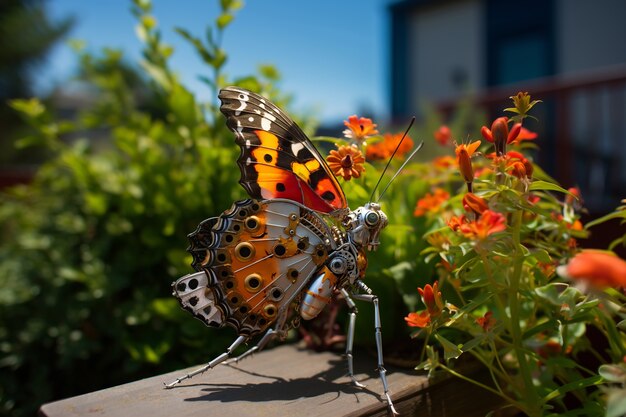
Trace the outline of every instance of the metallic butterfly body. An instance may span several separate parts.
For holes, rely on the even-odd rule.
[[[309,320],[317,316],[339,290],[344,296],[351,310],[346,350],[349,376],[358,385],[353,372],[352,349],[356,314],[355,299],[371,302],[375,308],[375,328],[378,353],[378,368],[389,407],[395,412],[389,394],[382,358],[382,346],[378,299],[362,281],[367,265],[366,251],[377,249],[380,231],[387,225],[387,218],[377,203],[369,203],[352,211],[348,208],[344,193],[322,157],[299,127],[275,105],[257,94],[235,87],[220,90],[221,108],[242,152],[237,162],[242,174],[240,182],[252,198],[236,202],[220,216],[203,221],[189,237],[193,268],[198,272],[184,276],[172,284],[173,294],[184,308],[210,327],[232,326],[239,336],[226,351],[203,367],[172,382],[169,387],[226,361],[237,346],[259,334],[263,334],[258,344],[233,360],[239,360],[261,349],[275,336],[281,338],[302,319]]]

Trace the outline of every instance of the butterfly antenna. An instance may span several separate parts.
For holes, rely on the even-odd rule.
[[[374,195],[384,175],[389,167],[392,160],[411,128],[417,117],[413,116],[410,122],[408,127],[404,133],[402,137],[389,159],[374,188],[370,197],[369,201],[373,201]]]
[[[381,199],[391,184],[400,173],[407,164],[412,158],[422,147],[424,143],[425,142],[421,142],[415,150],[407,157],[405,161],[400,167],[385,187],[381,193],[376,201],[377,204]]]

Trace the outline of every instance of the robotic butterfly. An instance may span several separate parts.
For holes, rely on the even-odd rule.
[[[168,388],[226,361],[238,346],[260,334],[264,334],[256,345],[232,360],[237,361],[261,349],[275,337],[283,338],[293,325],[288,319],[295,316],[307,320],[314,319],[330,301],[336,290],[342,293],[350,310],[346,350],[349,375],[355,385],[362,386],[354,376],[352,349],[357,310],[353,299],[373,303],[375,314],[375,337],[378,356],[378,370],[389,407],[395,413],[389,391],[383,361],[379,299],[362,281],[367,264],[366,252],[378,248],[380,231],[389,223],[378,203],[371,202],[353,211],[349,209],[342,189],[322,157],[300,128],[279,108],[261,96],[240,88],[228,87],[220,90],[221,110],[242,151],[237,162],[241,171],[240,183],[252,198],[236,202],[218,217],[206,219],[188,236],[193,260],[192,267],[198,272],[181,277],[172,284],[173,294],[184,308],[207,325],[218,328],[227,325],[235,328],[239,336],[226,351],[202,367],[167,384]]]

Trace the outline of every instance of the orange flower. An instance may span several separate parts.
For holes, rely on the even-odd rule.
[[[472,184],[474,176],[471,160],[472,156],[480,145],[480,141],[474,141],[474,142],[467,144],[456,145],[455,152],[457,158],[457,162],[460,171],[467,185],[469,193],[472,191]]]
[[[455,161],[454,158],[448,155],[443,155],[445,156],[440,156],[433,159],[433,166],[436,168],[442,169],[446,169],[451,167],[455,165]]]
[[[331,150],[329,155],[326,159],[330,168],[335,175],[343,177],[345,181],[354,178],[358,178],[365,170],[364,164],[365,160],[361,151],[354,146],[341,145],[337,150]]]
[[[557,272],[561,275],[571,279],[585,281],[592,285],[600,288],[607,287],[626,287],[626,262],[620,258],[609,252],[597,250],[583,250],[571,259],[567,264],[557,268]]]
[[[409,327],[416,327],[423,328],[429,325],[431,320],[429,313],[426,310],[421,312],[416,312],[410,313],[404,318],[407,323]]]
[[[463,215],[460,220],[456,230],[460,231],[465,236],[471,239],[483,240],[492,234],[506,230],[506,221],[504,216],[500,213],[489,210],[485,210],[479,218],[468,223]]]
[[[513,144],[518,144],[522,141],[527,140],[533,140],[537,138],[538,134],[529,130],[524,127],[521,127],[521,129],[517,138],[512,141]]]
[[[513,151],[509,151],[503,155],[498,155],[494,152],[486,155],[486,157],[494,161],[494,165],[498,166],[500,163],[504,163],[504,169],[512,175],[517,177],[523,180],[527,178],[531,180],[534,169],[532,164],[524,155],[519,152]]]
[[[454,231],[458,231],[461,225],[468,222],[468,221],[465,216],[466,215],[461,215],[460,217],[454,216],[450,218],[447,222],[448,226]]]
[[[443,302],[441,297],[441,293],[438,288],[438,280],[432,286],[429,284],[425,285],[423,289],[418,287],[418,290],[430,316],[435,317],[441,313],[443,309]]]
[[[391,156],[401,140],[402,142],[400,146],[396,152],[395,156],[399,157],[404,155],[410,151],[413,146],[413,140],[408,136],[406,136],[403,141],[402,139],[404,133],[392,134],[388,133],[384,135],[383,141],[366,146],[366,157],[370,160],[383,160],[387,159]]]
[[[484,125],[481,129],[482,136],[488,141],[494,144],[495,149],[498,156],[506,154],[506,145],[511,143],[516,139],[520,132],[522,127],[521,123],[516,123],[509,132],[508,117],[499,117],[492,123],[491,130]]]
[[[488,210],[488,206],[486,201],[482,198],[472,193],[466,193],[462,201],[464,209],[469,212],[473,212],[478,215],[482,214],[484,211]]]
[[[358,117],[355,115],[353,115],[348,118],[349,119],[344,121],[344,125],[349,128],[343,131],[345,137],[356,140],[357,142],[361,142],[370,136],[376,135],[379,133],[377,129],[377,125],[373,123],[371,119],[363,117]]]
[[[482,327],[485,332],[489,331],[496,323],[496,321],[493,317],[493,312],[489,311],[485,313],[483,317],[478,317],[475,321],[478,325]]]
[[[447,201],[450,196],[448,192],[441,188],[437,188],[433,194],[428,193],[421,199],[417,201],[416,207],[414,212],[414,216],[418,217],[423,216],[428,213],[435,213],[439,211],[443,203]]]
[[[444,125],[443,125],[439,127],[439,129],[434,132],[434,137],[439,144],[443,146],[447,146],[451,139],[451,132],[448,126]]]
[[[441,250],[445,250],[449,249],[450,241],[447,235],[439,232],[429,233],[425,238],[426,240],[431,246]]]

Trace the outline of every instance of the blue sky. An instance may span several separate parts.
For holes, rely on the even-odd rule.
[[[295,95],[294,108],[299,111],[312,111],[322,122],[335,122],[366,109],[386,117],[388,60],[387,7],[391,0],[318,0],[312,1],[266,0],[248,0],[225,33],[224,46],[230,56],[225,70],[231,75],[242,75],[252,73],[260,63],[274,64],[282,74],[281,88]],[[52,18],[74,15],[77,21],[70,37],[86,41],[89,49],[95,51],[104,46],[122,48],[130,59],[136,62],[140,57],[140,43],[134,34],[135,21],[130,12],[131,0],[88,1],[82,0],[53,0],[46,3]],[[153,0],[155,16],[163,33],[165,41],[176,48],[171,63],[189,88],[202,100],[209,99],[210,90],[196,78],[206,70],[189,45],[173,31],[173,27],[184,27],[198,37],[203,37],[207,25],[213,22],[218,12],[218,0]],[[68,78],[76,68],[76,58],[67,45],[60,45],[54,50],[39,77],[38,86],[44,91]]]

